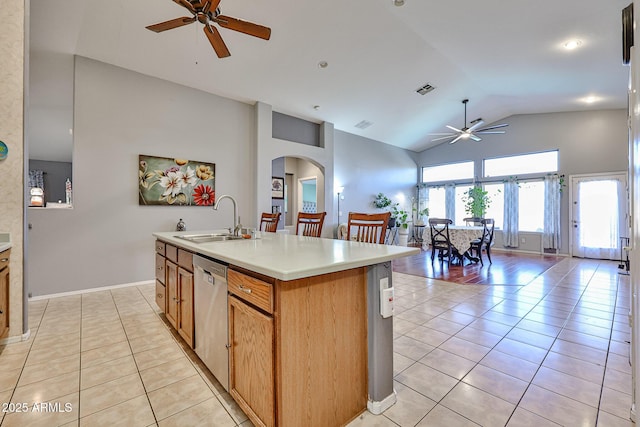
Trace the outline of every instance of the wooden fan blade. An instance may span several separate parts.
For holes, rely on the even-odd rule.
[[[196,12],[194,7],[189,1],[185,0],[172,0],[176,3],[184,7],[190,11],[191,13],[195,14]]]
[[[489,130],[497,129],[506,127],[509,125],[505,123],[503,124],[501,124],[493,126],[486,127],[486,128],[479,129],[475,132],[481,132]]]
[[[192,23],[197,19],[194,17],[189,18],[187,17],[181,17],[183,18],[178,18],[167,21],[160,23],[148,26],[146,28],[157,33],[176,28]]]
[[[210,10],[214,10],[215,11],[218,7],[220,3],[221,0],[212,0],[210,1],[206,1],[206,2],[203,7],[203,10],[204,14],[208,14]]]
[[[231,17],[223,15],[220,15],[213,19],[219,26],[241,32],[252,36],[267,40],[270,40],[271,29],[267,27]]]
[[[203,29],[214,50],[219,58],[229,57],[230,53],[226,45],[221,37],[219,32],[211,25],[205,25]]]

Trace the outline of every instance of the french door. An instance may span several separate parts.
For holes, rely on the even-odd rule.
[[[627,243],[621,241],[621,237],[628,237],[627,190],[627,175],[623,173],[615,173],[613,174],[583,175],[571,177],[571,254],[576,257],[617,260],[621,258],[621,247]]]

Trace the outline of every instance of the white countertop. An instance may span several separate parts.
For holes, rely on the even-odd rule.
[[[0,252],[2,252],[12,247],[10,235],[10,233],[0,233]]]
[[[249,239],[204,243],[194,243],[174,236],[185,234],[198,234],[211,233],[216,231],[205,231],[169,232],[157,232],[152,234],[158,239],[203,255],[259,273],[282,280],[291,280],[376,264],[419,253],[419,248],[364,243],[332,239],[307,237],[276,233],[261,233],[260,238],[253,240]]]

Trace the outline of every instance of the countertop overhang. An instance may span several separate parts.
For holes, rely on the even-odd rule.
[[[420,248],[365,243],[333,239],[308,237],[277,233],[262,233],[258,239],[249,239],[204,243],[195,243],[176,237],[185,234],[203,234],[219,231],[204,231],[172,232],[156,232],[152,235],[160,240],[196,253],[278,279],[287,281],[376,264],[419,253]]]
[[[0,252],[2,252],[12,247],[10,235],[10,233],[1,233],[0,231]]]

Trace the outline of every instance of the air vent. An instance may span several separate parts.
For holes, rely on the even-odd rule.
[[[435,87],[428,83],[424,85],[416,90],[417,93],[421,95],[424,95],[434,90],[435,88]]]
[[[371,126],[373,123],[366,120],[363,120],[361,121],[355,125],[355,127],[361,129],[365,129]]]

